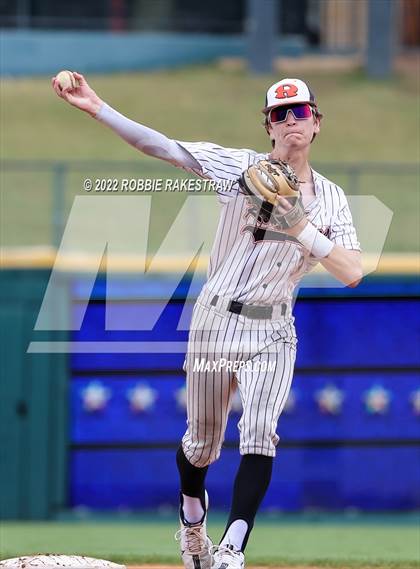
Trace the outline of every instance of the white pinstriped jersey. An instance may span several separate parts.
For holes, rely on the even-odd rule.
[[[318,262],[296,239],[281,232],[271,225],[257,220],[257,213],[248,199],[238,191],[239,187],[236,182],[230,189],[218,191],[218,198],[222,205],[221,215],[210,258],[207,281],[202,293],[212,293],[248,304],[273,305],[285,300],[291,301],[294,289],[302,277],[314,267]],[[335,243],[348,249],[361,250],[344,191],[334,183],[312,170],[316,197],[305,207],[308,220]],[[177,142],[190,153],[201,166],[201,170],[193,170],[197,175],[217,181],[225,179],[237,180],[243,171],[252,164],[269,156],[247,149],[232,149],[205,142]]]

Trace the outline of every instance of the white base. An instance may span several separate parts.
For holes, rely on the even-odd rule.
[[[34,568],[47,569],[126,569],[125,565],[121,565],[108,561],[85,556],[69,555],[47,554],[39,554],[41,555],[25,556],[0,561],[0,569],[30,569]]]

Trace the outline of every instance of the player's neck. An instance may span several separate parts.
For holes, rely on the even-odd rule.
[[[299,180],[303,182],[310,182],[312,178],[311,168],[308,161],[309,152],[294,152],[288,151],[284,149],[280,149],[274,148],[270,155],[271,158],[285,161],[294,169]]]

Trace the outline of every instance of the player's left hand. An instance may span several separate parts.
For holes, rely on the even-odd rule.
[[[285,233],[292,236],[297,236],[301,232],[308,222],[306,215],[295,225],[289,228],[286,228],[282,230]],[[291,210],[293,206],[287,199],[280,195],[276,195],[276,206],[279,211],[284,215]]]

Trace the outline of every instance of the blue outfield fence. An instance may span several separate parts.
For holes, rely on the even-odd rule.
[[[111,285],[99,274],[92,295],[86,276],[62,273],[58,307],[74,318],[89,303],[80,330],[33,330],[50,275],[50,269],[16,268],[2,270],[0,318],[4,332],[2,368],[6,381],[0,382],[1,424],[5,468],[0,469],[0,499],[4,519],[48,519],[71,507],[85,506],[95,509],[176,507],[178,491],[175,452],[186,426],[183,354],[112,353],[113,341],[186,341],[187,332],[175,330],[190,283],[186,277],[177,288],[178,278],[156,274],[148,276],[147,286],[133,287],[132,275],[121,274]],[[299,510],[307,508],[358,508],[366,510],[412,509],[420,507],[420,332],[419,328],[420,286],[417,274],[381,275],[367,277],[357,289],[301,289],[295,308],[296,324],[299,339],[295,378],[287,405],[278,425],[280,444],[271,487],[264,504],[265,510]],[[214,506],[227,507],[231,486],[225,482],[234,472],[239,459],[237,447],[240,407],[236,396],[221,458],[211,469],[208,480]],[[105,330],[105,294],[122,321],[161,305],[163,312],[153,331]],[[29,342],[70,342],[88,342],[87,353],[28,353]],[[93,353],[89,342],[103,342],[103,353]],[[328,413],[325,404],[330,397],[340,403]],[[197,278],[194,291],[202,284]]]

